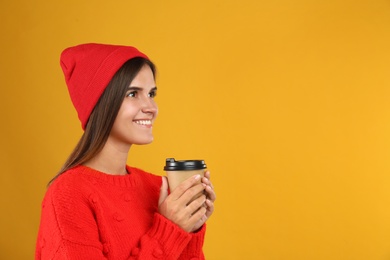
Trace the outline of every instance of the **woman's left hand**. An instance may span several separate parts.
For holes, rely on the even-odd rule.
[[[202,181],[206,186],[205,190],[206,198],[207,198],[205,203],[206,211],[205,215],[198,221],[193,229],[193,231],[198,230],[210,217],[213,213],[214,209],[214,203],[216,199],[216,195],[214,189],[214,188],[210,180],[210,172],[206,171],[203,178],[202,177]]]

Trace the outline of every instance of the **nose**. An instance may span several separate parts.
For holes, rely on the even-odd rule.
[[[157,104],[156,103],[152,98],[148,97],[144,98],[142,105],[141,111],[146,114],[157,114],[158,110]]]

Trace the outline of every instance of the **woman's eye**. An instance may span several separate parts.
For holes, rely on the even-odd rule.
[[[149,93],[149,97],[153,98],[156,97],[157,93],[156,91],[153,91]]]
[[[136,91],[132,91],[128,93],[127,92],[126,97],[136,97],[137,92]]]

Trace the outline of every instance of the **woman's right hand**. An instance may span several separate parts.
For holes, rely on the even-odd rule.
[[[187,232],[193,232],[197,229],[196,225],[199,221],[206,220],[206,208],[203,206],[206,200],[206,196],[202,195],[190,203],[195,195],[205,190],[206,186],[204,183],[200,182],[201,176],[199,175],[195,175],[181,183],[173,192],[168,195],[168,183],[166,177],[162,177],[162,183],[159,201],[159,213],[174,223]]]

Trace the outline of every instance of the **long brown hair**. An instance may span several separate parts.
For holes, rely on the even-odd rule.
[[[49,185],[60,175],[66,171],[89,160],[98,154],[104,146],[108,138],[118,112],[125,96],[128,87],[138,73],[144,65],[148,65],[151,69],[155,78],[156,72],[155,65],[149,60],[141,57],[137,57],[127,61],[116,73],[111,80],[94,108],[90,116],[84,132],[78,143],[56,176],[49,182]]]

